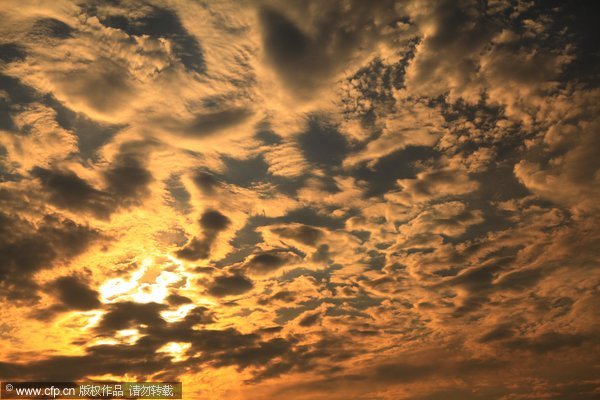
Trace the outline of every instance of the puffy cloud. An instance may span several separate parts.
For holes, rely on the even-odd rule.
[[[543,138],[543,142],[538,145],[546,156],[543,162],[525,159],[515,165],[514,170],[516,177],[533,192],[543,197],[572,208],[576,212],[591,213],[597,213],[597,207],[594,200],[597,196],[597,184],[600,167],[598,163],[597,148],[598,137],[597,132],[599,128],[595,115],[596,107],[594,101],[598,96],[598,92],[594,91],[587,94],[575,96],[570,99],[571,104],[566,104],[566,96],[559,96],[553,106],[552,116],[556,118],[568,115],[578,119],[576,123],[563,122],[549,127]]]
[[[265,159],[269,166],[269,171],[272,175],[293,178],[302,175],[309,165],[305,160],[297,145],[293,143],[281,143],[265,148]]]
[[[336,78],[344,69],[353,67],[354,62],[361,61],[372,55],[373,49],[377,49],[380,41],[383,48],[387,40],[396,40],[401,41],[403,25],[398,23],[394,5],[388,1],[368,7],[359,2],[322,4],[317,2],[312,2],[306,5],[293,3],[284,9],[281,4],[263,6],[259,10],[259,20],[262,36],[262,43],[266,58],[276,71],[280,78],[297,97],[307,97]],[[394,33],[401,38],[392,38]]]
[[[39,103],[32,103],[22,108],[11,116],[17,130],[23,133],[19,135],[9,132],[0,131],[0,143],[8,152],[7,159],[10,163],[10,169],[16,172],[22,173],[36,166],[47,167],[70,157],[78,151],[76,135],[60,126],[56,120],[57,116],[55,111],[50,108]]]
[[[470,101],[477,101],[483,87],[477,74],[479,53],[485,49],[491,39],[494,32],[498,27],[494,20],[486,20],[485,11],[475,3],[468,3],[461,7],[457,7],[450,2],[441,1],[436,3],[424,4],[415,3],[409,6],[410,14],[417,24],[422,35],[422,41],[417,45],[414,60],[408,67],[406,73],[406,84],[410,91],[433,97],[448,93],[454,98],[462,97]]]
[[[478,182],[470,179],[466,171],[449,169],[442,169],[438,170],[431,170],[418,173],[415,179],[401,179],[397,181],[402,191],[386,194],[386,198],[391,201],[404,205],[410,205],[414,202],[426,202],[442,198],[466,194],[475,190],[479,187]]]
[[[456,202],[450,202],[435,205],[430,208],[423,211],[407,223],[399,227],[399,233],[406,237],[410,237],[417,236],[421,234],[439,234],[447,236],[457,236],[463,234],[469,226],[481,223],[484,221],[481,210],[468,210],[464,203]]]
[[[385,115],[381,136],[368,142],[365,148],[356,154],[352,154],[343,161],[346,166],[352,166],[366,161],[370,165],[376,164],[380,158],[410,146],[421,146],[434,147],[442,131],[443,119],[436,111],[421,103],[400,102],[396,106],[398,111]]]

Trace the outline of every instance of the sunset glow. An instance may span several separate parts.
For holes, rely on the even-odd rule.
[[[545,0],[428,1],[421,0],[3,0],[0,9],[0,381],[182,381],[184,399],[397,400],[591,400],[600,398],[600,86],[597,2]]]

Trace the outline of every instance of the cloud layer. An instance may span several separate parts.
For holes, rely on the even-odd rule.
[[[3,2],[0,6],[0,312],[0,379],[27,380],[183,380],[185,398],[402,399],[590,399],[598,397],[598,326],[600,175],[598,59],[593,3],[482,1],[244,1],[194,2],[174,0]]]

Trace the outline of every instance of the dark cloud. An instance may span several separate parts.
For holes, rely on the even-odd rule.
[[[63,219],[53,215],[46,215],[40,222],[35,225],[28,221],[18,217],[0,213],[0,296],[13,300],[30,301],[37,299],[36,293],[38,285],[33,279],[34,274],[43,269],[50,269],[59,263],[63,263],[85,251],[94,240],[100,238],[100,233],[86,226],[80,225],[68,219]]]
[[[151,173],[145,166],[144,158],[145,154],[142,152],[147,151],[148,143],[140,142],[130,142],[121,146],[120,151],[112,162],[109,168],[103,173],[107,186],[107,191],[113,194],[125,204],[140,204],[148,193],[148,186],[154,179]]]
[[[569,80],[573,79],[584,83],[590,87],[597,87],[600,83],[600,74],[594,66],[600,62],[600,53],[595,45],[593,38],[596,36],[597,28],[593,16],[599,11],[597,3],[591,2],[576,2],[563,4],[554,1],[546,6],[557,4],[559,8],[555,10],[561,13],[564,18],[560,18],[554,23],[558,26],[555,27],[556,37],[559,37],[558,33],[562,30],[566,28],[568,40],[577,44],[577,57],[565,68],[563,80]],[[540,4],[541,7],[546,4]]]
[[[224,230],[230,224],[230,220],[224,215],[218,211],[214,210],[208,210],[201,215],[200,222],[201,227],[208,231],[216,232]]]
[[[68,170],[34,167],[31,172],[33,176],[39,179],[44,189],[48,192],[50,202],[59,207],[74,211],[90,212],[99,218],[107,218],[119,207],[129,207],[141,204],[148,193],[148,186],[154,180],[151,172],[146,168],[142,153],[149,144],[142,142],[130,142],[121,146],[120,151],[110,165],[102,174],[106,185],[104,189],[97,189],[73,172]]]
[[[268,305],[274,301],[278,301],[287,303],[291,303],[295,301],[297,294],[293,292],[285,290],[282,290],[270,296],[261,298],[258,301],[259,304],[264,305]]]
[[[316,67],[319,61],[316,54],[312,54],[311,44],[311,39],[306,35],[291,21],[283,14],[273,9],[265,8],[260,11],[260,19],[263,29],[263,43],[267,53],[280,74],[288,81],[292,82],[296,85],[307,84],[312,87],[317,83],[313,82],[317,77],[312,76],[313,69],[319,71]],[[316,66],[306,71],[308,63],[311,57]],[[300,73],[295,78],[291,71],[300,69]]]
[[[528,288],[534,285],[541,280],[544,276],[544,271],[540,268],[527,268],[504,274],[498,281],[498,286],[502,288],[516,290],[523,290]]]
[[[220,186],[220,182],[211,174],[207,172],[201,171],[197,171],[192,177],[195,184],[202,190],[203,194],[208,195],[213,195],[218,187]]]
[[[74,276],[66,276],[57,279],[50,283],[50,288],[56,290],[58,299],[65,308],[73,310],[89,310],[99,308],[100,304],[99,298],[99,294],[96,290],[92,289],[83,281],[79,278]]]
[[[585,335],[573,333],[547,332],[535,337],[521,337],[507,340],[504,344],[507,348],[515,350],[522,350],[529,351],[534,353],[541,354],[564,348],[578,347],[584,344],[588,337]]]
[[[229,130],[230,128],[249,129],[245,126],[240,126],[245,122],[250,120],[255,114],[255,110],[246,106],[238,106],[218,103],[214,105],[210,104],[202,111],[195,112],[193,116],[185,119],[162,115],[153,118],[153,122],[178,135],[201,139],[206,139],[220,132]]]
[[[261,327],[260,332],[267,333],[278,333],[284,328],[280,326],[274,326],[272,327],[262,328]]]
[[[330,229],[330,230],[341,229],[345,226],[345,218],[341,217],[338,217],[321,212],[310,207],[303,207],[292,210],[284,216],[274,220],[289,223],[294,223],[308,225],[312,226],[312,228],[319,229],[319,227]]]
[[[455,316],[461,316],[472,312],[481,309],[488,300],[490,295],[499,289],[494,284],[496,277],[504,270],[510,267],[515,260],[512,256],[493,258],[484,262],[479,266],[468,269],[457,275],[450,278],[439,284],[439,287],[457,288],[461,288],[466,291],[465,299],[462,303],[458,305],[455,311]]]
[[[318,247],[311,257],[313,261],[327,263],[331,261],[330,255],[329,246],[325,244],[323,244]]]
[[[235,366],[240,369],[251,367],[268,367],[275,358],[286,356],[293,357],[293,346],[297,342],[279,338],[262,341],[260,335],[253,333],[243,334],[234,329],[215,330],[194,328],[199,324],[205,324],[213,322],[206,308],[198,307],[188,313],[184,319],[170,324],[161,319],[159,313],[166,307],[156,303],[143,304],[130,302],[112,303],[96,328],[97,333],[110,336],[114,331],[131,327],[137,327],[146,334],[133,344],[95,345],[87,347],[84,356],[53,356],[28,363],[12,363],[0,362],[0,375],[7,378],[17,376],[37,379],[44,377],[55,380],[80,380],[86,376],[113,373],[122,374],[129,373],[141,378],[168,372],[174,379],[186,370],[199,370],[209,363],[212,367]],[[191,357],[187,361],[175,363],[171,357],[157,351],[162,345],[173,341],[191,343],[188,353]]]
[[[515,335],[515,332],[510,324],[502,324],[497,326],[480,337],[479,340],[482,343],[486,343],[500,340],[509,338]]]
[[[275,251],[265,252],[257,254],[251,256],[249,260],[245,262],[245,266],[250,272],[258,274],[265,274],[276,270],[282,267],[289,261],[289,257],[287,253]]]
[[[307,245],[315,246],[318,242],[323,236],[323,232],[319,229],[306,225],[299,225],[295,226],[291,226],[279,227],[273,229],[273,232],[285,238],[293,239]]]
[[[192,238],[182,249],[178,250],[176,254],[183,259],[192,260],[209,258],[212,245],[217,238],[219,232],[227,228],[230,224],[230,219],[218,211],[214,210],[207,210],[202,215],[199,221],[199,223],[203,230],[202,236]]]
[[[166,300],[170,305],[177,306],[192,303],[192,300],[188,297],[176,294],[169,294],[171,295],[167,296]]]
[[[214,296],[219,297],[234,295],[239,295],[247,292],[252,289],[254,285],[251,280],[242,275],[236,274],[232,275],[224,275],[215,277],[208,287],[208,293]]]
[[[0,96],[0,128],[8,130],[18,130],[14,122],[14,117],[13,113],[18,109],[18,105],[29,103],[37,99],[40,94],[30,87],[24,84],[18,79],[0,73],[0,90],[7,92],[9,97]],[[10,47],[7,55],[10,55]]]
[[[113,200],[108,194],[96,189],[86,181],[81,178],[71,171],[52,170],[39,167],[35,167],[30,173],[40,180],[44,189],[49,195],[50,202],[56,206],[74,211],[88,211],[101,218],[106,218],[115,206]]]
[[[95,376],[114,373],[119,374],[133,374],[140,377],[148,377],[171,366],[171,357],[158,353],[149,353],[153,349],[143,346],[111,345],[100,345],[89,348],[85,355],[67,356],[55,356],[28,363],[0,363],[0,374],[4,377],[12,377],[16,379],[20,377],[32,379],[47,379],[53,381],[77,381],[89,376]]]
[[[380,381],[398,383],[406,383],[415,381],[430,377],[438,372],[438,368],[432,364],[423,364],[396,363],[392,364],[385,364],[377,367],[374,374],[376,379]]]
[[[4,62],[9,63],[13,61],[19,61],[23,60],[26,54],[23,48],[19,45],[15,43],[4,43],[0,45],[0,60]]]
[[[269,171],[268,173],[269,166],[262,156],[247,158],[238,158],[224,157],[224,162],[227,170],[223,174],[227,182],[244,187],[250,187],[257,182],[267,181],[270,176]]]
[[[73,36],[73,28],[64,22],[55,18],[41,18],[36,20],[32,27],[29,34],[39,39],[55,38],[58,39],[65,39],[69,38]]]
[[[299,322],[299,325],[303,327],[308,327],[316,325],[319,321],[321,317],[321,313],[311,313],[313,314],[308,314],[302,317]]]
[[[333,166],[340,165],[344,157],[349,153],[349,146],[344,136],[339,133],[334,125],[321,118],[315,116],[309,120],[306,132],[298,136],[298,141],[306,159],[311,162],[321,166]]]
[[[268,341],[260,343],[256,346],[239,348],[235,351],[224,353],[218,356],[214,364],[216,366],[226,366],[233,365],[241,369],[251,366],[259,366],[268,364],[273,358],[289,356],[292,352],[292,343],[282,338],[275,338]]]
[[[159,327],[167,324],[160,315],[160,312],[165,310],[169,307],[156,303],[147,303],[121,302],[110,304],[107,311],[102,317],[95,329],[99,333],[105,335],[110,335],[119,330],[132,328],[136,328],[140,325],[144,324],[150,327]]]
[[[223,110],[197,115],[194,120],[185,130],[186,133],[193,136],[202,136],[209,135],[222,130],[239,124],[245,121],[254,114],[252,110],[245,108],[232,108]]]
[[[167,190],[170,196],[166,200],[168,204],[176,210],[186,214],[190,213],[192,211],[192,207],[190,201],[191,199],[191,195],[184,185],[181,179],[181,176],[177,174],[172,174],[169,178],[164,181]]]
[[[187,314],[183,320],[175,323],[172,326],[174,331],[180,330],[184,328],[190,328],[190,329],[199,324],[203,325],[208,324],[215,322],[213,317],[213,313],[206,308],[207,307],[197,306],[187,313]]]
[[[326,377],[302,382],[303,388],[302,392],[317,393],[321,394],[326,393],[334,394],[337,390],[332,388],[339,388],[341,384],[347,389],[346,393],[364,393],[368,394],[380,389],[395,393],[400,393],[395,389],[406,387],[415,382],[432,384],[438,379],[445,379],[453,377],[470,380],[481,374],[501,371],[507,365],[504,361],[486,358],[447,359],[441,360],[434,356],[433,361],[430,355],[424,354],[421,361],[415,361],[412,357],[407,355],[407,361],[382,362],[374,364],[356,374],[349,373],[343,369],[339,370],[333,369],[330,373],[325,373]],[[292,395],[287,391],[294,388],[283,385],[277,395]],[[417,397],[410,396],[406,398],[412,399]]]
[[[176,252],[177,256],[183,259],[192,261],[200,259],[207,259],[210,255],[210,250],[211,242],[197,238],[192,238],[184,247]]]

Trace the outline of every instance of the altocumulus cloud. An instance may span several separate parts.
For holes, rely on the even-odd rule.
[[[141,380],[183,380],[185,398],[438,399],[593,399],[598,395],[598,325],[600,173],[598,59],[595,20],[597,6],[591,2],[494,1],[286,1],[206,2],[149,0],[81,1],[0,2],[0,316],[0,379],[63,380],[102,379],[107,376]]]

